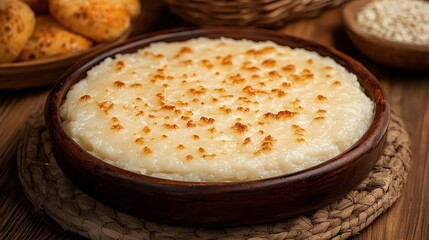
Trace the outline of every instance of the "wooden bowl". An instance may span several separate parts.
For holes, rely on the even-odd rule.
[[[357,23],[356,19],[356,15],[364,6],[373,1],[369,0],[358,0],[356,1],[352,1],[344,6],[342,10],[342,16],[346,32],[349,37],[356,46],[359,49],[371,59],[381,64],[407,70],[429,70],[429,45],[420,45],[391,41],[376,36],[368,32]]]
[[[114,43],[122,42],[127,39],[132,29],[128,29],[121,37],[110,43],[100,43],[88,49],[81,51],[59,56],[43,59],[28,61],[9,63],[0,63],[0,90],[7,89],[20,89],[46,86],[54,84],[65,71],[69,67],[73,64],[80,58],[85,55]]]
[[[311,42],[265,30],[225,28],[174,30],[167,32],[150,34],[109,48],[72,66],[53,88],[46,102],[45,115],[46,125],[52,141],[54,154],[60,167],[66,175],[86,193],[103,203],[122,211],[155,221],[171,224],[194,226],[222,227],[264,223],[298,215],[318,208],[344,195],[362,181],[373,167],[384,147],[390,115],[390,109],[381,86],[374,76],[358,62],[336,50]],[[307,49],[332,58],[351,72],[356,74],[365,92],[375,103],[375,117],[369,129],[360,140],[344,153],[312,168],[286,175],[261,180],[229,183],[183,182],[155,178],[134,173],[116,167],[96,158],[81,148],[65,133],[60,116],[60,108],[71,86],[86,76],[86,72],[105,58],[116,54],[133,52],[154,42],[162,41],[167,42],[181,41],[202,36],[212,38],[227,37],[235,39],[248,39],[256,41],[270,40],[279,44]]]

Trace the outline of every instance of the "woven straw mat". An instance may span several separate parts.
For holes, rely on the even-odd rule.
[[[353,190],[340,199],[320,209],[301,216],[274,223],[244,227],[220,229],[210,229],[172,226],[148,221],[119,212],[100,203],[83,193],[66,178],[58,167],[52,154],[50,140],[44,125],[41,108],[30,117],[27,126],[26,133],[21,140],[17,158],[19,177],[26,194],[39,213],[43,212],[48,215],[64,228],[85,237],[96,239],[220,239],[308,239],[312,240],[329,239],[344,239],[357,234],[391,206],[399,197],[406,182],[411,157],[409,139],[402,122],[397,116],[393,114],[388,134],[387,143],[382,155],[368,177]]]

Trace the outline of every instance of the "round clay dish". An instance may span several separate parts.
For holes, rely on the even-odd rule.
[[[147,219],[170,224],[194,226],[221,227],[256,224],[274,221],[298,215],[318,208],[342,196],[366,178],[384,147],[390,116],[390,109],[381,86],[374,76],[358,62],[336,50],[307,41],[266,30],[226,28],[214,28],[210,29],[182,29],[150,34],[111,47],[88,57],[71,67],[53,88],[46,102],[45,113],[46,126],[52,140],[54,155],[64,174],[86,193],[99,201],[117,209]],[[188,40],[195,37],[246,39],[257,41],[271,41],[294,48],[303,48],[331,58],[357,76],[366,93],[375,103],[375,117],[370,127],[361,139],[345,152],[319,165],[297,172],[272,178],[253,181],[220,183],[184,182],[161,179],[142,175],[121,169],[96,158],[78,146],[63,130],[59,110],[71,86],[86,76],[87,71],[107,57],[120,53],[134,52],[154,42],[171,42]]]

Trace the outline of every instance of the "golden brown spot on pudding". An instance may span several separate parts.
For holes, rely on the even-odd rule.
[[[274,78],[281,78],[282,77],[281,74],[276,71],[271,71],[268,73],[269,77]]]
[[[250,112],[250,108],[244,107],[237,107],[237,111],[242,112]]]
[[[298,136],[302,136],[304,135],[305,129],[299,126],[299,125],[294,124],[292,125],[291,126],[293,130],[294,128],[294,134]]]
[[[79,100],[83,102],[85,102],[89,100],[90,99],[92,98],[88,95],[84,95],[82,96],[81,96]]]
[[[146,134],[150,133],[151,129],[147,126],[145,126],[142,130],[142,132]]]
[[[221,65],[225,66],[232,65],[232,55],[228,55],[224,57],[223,57],[221,61]]]
[[[255,80],[260,78],[260,75],[254,74],[250,77]]]
[[[297,112],[293,112],[286,110],[282,111],[279,111],[279,112],[275,114],[275,113],[268,112],[264,114],[263,113],[264,118],[271,119],[276,119],[276,120],[289,118],[293,117],[298,114]]]
[[[203,116],[203,117],[200,118],[199,122],[202,124],[211,124],[215,122],[216,121],[212,118],[208,118]]]
[[[135,115],[136,116],[140,117],[138,116],[144,116],[144,111],[140,111],[142,110],[138,111]]]
[[[193,156],[191,155],[186,155],[185,158],[188,162],[189,161],[193,159]]]
[[[174,124],[163,124],[162,126],[167,129],[174,130],[174,129],[178,129],[179,128],[178,125]]]
[[[219,107],[219,110],[226,114],[228,114],[232,112],[232,109],[225,106],[221,106],[223,107]]]
[[[201,95],[206,93],[207,89],[205,87],[201,86],[200,85],[197,89],[193,88],[188,89],[188,92],[193,94],[196,95]]]
[[[118,61],[116,64],[116,71],[120,71],[125,67],[125,63],[122,61]]]
[[[166,105],[160,108],[162,109],[160,110],[173,111],[177,108],[174,106],[168,105]]]
[[[140,137],[138,138],[136,138],[134,142],[137,144],[144,144],[145,142],[144,138]]]
[[[113,109],[114,105],[115,104],[109,101],[103,101],[105,102],[98,103],[98,105],[99,109],[101,109],[107,116],[109,113],[109,111]]]
[[[182,61],[183,64],[188,65],[192,65],[193,63],[193,61],[189,59]]]
[[[120,88],[124,87],[125,85],[125,83],[121,81],[115,81],[113,84],[115,87]]]
[[[212,159],[216,157],[216,154],[204,154],[202,157],[205,159],[209,158]]]
[[[119,130],[123,129],[123,126],[120,124],[114,124],[111,126],[111,130]]]
[[[191,53],[193,52],[191,48],[187,47],[182,47],[179,52],[175,55],[175,58],[178,58],[184,55],[184,54]]]
[[[290,88],[291,86],[291,84],[287,82],[283,82],[282,81],[281,86],[285,88]]]
[[[180,144],[176,147],[179,149],[184,149],[186,147],[182,144]]]
[[[299,75],[295,74],[289,74],[289,76],[293,81],[297,82],[301,81],[301,77]]]
[[[295,141],[300,143],[305,142],[305,139],[303,138],[296,138]]]
[[[162,58],[164,57],[163,54],[155,54],[149,51],[147,51],[143,53],[144,55],[149,57],[156,58]]]
[[[245,52],[247,53],[244,54],[249,55],[263,55],[271,52],[274,51],[274,47],[268,46],[263,48],[259,50],[257,50],[251,49]]]
[[[246,137],[248,138],[245,138],[242,144],[242,145],[246,145],[251,143],[252,141],[250,137]]]
[[[264,151],[268,151],[272,150],[274,142],[275,142],[275,140],[271,135],[267,135],[269,136],[266,136],[263,140],[261,144],[261,150]]]
[[[206,150],[204,148],[200,147],[199,147],[198,151],[201,153],[206,153]]]
[[[291,72],[295,71],[295,65],[291,64],[289,64],[283,67],[282,68],[283,71],[287,72]]]
[[[146,145],[143,149],[142,153],[145,155],[147,155],[152,154],[152,150],[148,147]]]
[[[338,81],[334,81],[332,84],[335,86],[337,86],[341,85],[341,82],[337,80]]]
[[[234,84],[240,84],[245,82],[246,81],[245,78],[243,78],[240,74],[236,74],[231,76],[230,75],[229,80],[231,80],[231,83]]]
[[[260,70],[258,67],[254,66],[249,66],[251,67],[246,66],[242,66],[242,68],[240,69],[251,72],[256,72]]]
[[[308,69],[306,68],[302,70],[301,75],[302,76],[300,76],[302,80],[307,80],[312,79],[314,78],[314,74]]]
[[[326,97],[322,95],[318,95],[317,98],[317,100],[322,101],[327,101],[328,100],[327,97]]]
[[[232,126],[232,130],[233,129],[239,133],[243,133],[247,131],[248,131],[248,126],[239,122],[237,122]]]
[[[130,87],[133,88],[138,88],[142,87],[142,84],[138,83],[133,83],[135,84],[131,84]]]
[[[309,65],[310,65],[314,63],[313,59],[309,59],[305,62]]]
[[[282,97],[286,95],[287,94],[283,91],[279,89],[272,89],[271,92],[275,93],[277,97],[281,98]]]
[[[322,116],[317,116],[319,117],[315,117],[314,120],[323,120],[326,118]]]
[[[266,59],[268,60],[264,60],[262,63],[262,66],[267,67],[275,67],[276,63],[276,61],[272,59]]]
[[[326,110],[322,109],[318,109],[316,113],[319,114],[325,114],[328,112]]]
[[[201,59],[201,63],[208,69],[212,69],[214,65],[208,60],[207,59],[203,59],[202,61]]]
[[[192,134],[192,138],[195,140],[197,140],[201,138],[199,136],[194,134],[193,136]]]
[[[242,91],[247,94],[251,96],[257,95],[256,94],[256,90],[251,86],[247,86],[243,88]]]
[[[212,128],[209,128],[208,131],[212,134],[217,131],[216,130],[213,126]]]
[[[192,122],[194,121],[190,120],[189,120],[186,125],[188,129],[189,128],[193,128],[196,127],[196,124]]]

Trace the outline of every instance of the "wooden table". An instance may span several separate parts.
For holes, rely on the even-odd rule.
[[[383,84],[390,100],[391,106],[403,119],[412,142],[412,167],[408,177],[408,182],[402,196],[391,208],[357,236],[352,239],[379,239],[414,240],[429,239],[429,110],[429,72],[424,72],[417,73],[402,71],[381,66],[368,59],[355,48],[347,37],[342,27],[340,9],[336,8],[325,12],[316,18],[292,22],[278,31],[314,41],[325,45],[332,46],[362,62]],[[80,239],[82,238],[70,232],[63,231],[56,223],[42,214],[34,213],[32,206],[24,195],[17,177],[15,158],[16,146],[24,125],[28,116],[38,105],[42,103],[49,89],[48,88],[13,91],[0,91],[0,235],[0,239]],[[163,17],[159,23],[158,29],[177,25],[176,20],[164,20],[169,18]],[[171,17],[171,13],[165,13]]]

